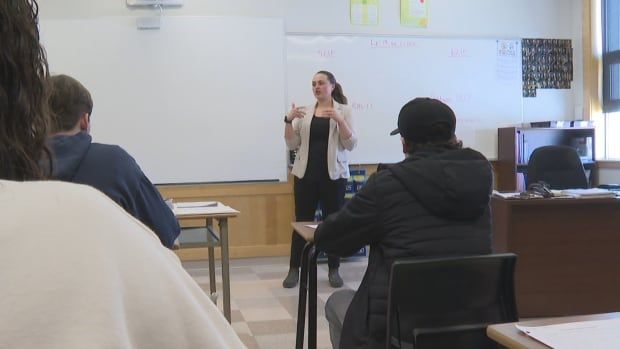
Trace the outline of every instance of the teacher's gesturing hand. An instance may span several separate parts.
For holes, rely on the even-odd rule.
[[[296,118],[303,118],[306,114],[305,110],[306,108],[304,106],[296,107],[294,102],[291,108],[289,112],[288,112],[286,116],[288,121],[291,122]]]
[[[344,120],[344,118],[341,113],[339,113],[336,109],[332,108],[328,108],[321,111],[317,112],[317,117],[324,117],[332,119],[338,123],[342,123]]]

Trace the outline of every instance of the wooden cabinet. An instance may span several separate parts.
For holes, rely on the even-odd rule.
[[[518,255],[515,273],[515,291],[518,313],[521,318],[576,315],[620,311],[620,273],[617,268],[620,263],[618,248],[620,244],[620,220],[611,218],[620,216],[620,199],[553,199],[509,200],[493,197],[491,201],[493,233],[493,252],[498,253],[510,252]]]
[[[594,139],[594,128],[529,128],[507,127],[498,129],[498,157],[496,165],[496,188],[501,191],[509,191],[524,190],[524,176],[527,171],[527,164],[532,151],[539,147],[549,145],[566,145],[575,147],[580,155],[585,168],[590,172],[594,167],[595,162]]]

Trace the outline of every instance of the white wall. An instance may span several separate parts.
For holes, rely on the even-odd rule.
[[[583,113],[582,34],[581,26],[582,10],[581,0],[429,0],[429,28],[417,29],[399,26],[399,0],[381,0],[379,9],[380,23],[376,26],[352,26],[349,21],[349,0],[185,0],[185,4],[181,9],[165,9],[165,15],[212,15],[274,17],[284,18],[287,33],[361,33],[429,36],[501,38],[549,38],[572,39],[574,51],[574,81],[570,90],[547,90],[539,89],[537,98],[523,98],[523,121],[580,119]],[[127,10],[124,0],[40,0],[40,14],[43,19],[83,18],[105,16],[139,15],[150,11],[145,10]]]
[[[380,23],[376,26],[353,26],[349,24],[349,1],[345,0],[204,0],[185,0],[185,5],[180,8],[165,9],[167,15],[204,15],[285,17],[288,32],[325,33],[359,33],[465,37],[518,38],[557,38],[572,39],[581,44],[581,0],[429,0],[430,23],[428,29],[416,29],[399,26],[399,2],[395,0],[385,0],[380,2]],[[107,0],[101,1],[89,0],[39,0],[41,18],[47,19],[132,15],[149,12],[144,10],[127,10],[124,0]]]
[[[612,184],[612,183],[616,184],[620,183],[620,170],[618,169],[599,169],[598,172],[598,180],[600,184]]]

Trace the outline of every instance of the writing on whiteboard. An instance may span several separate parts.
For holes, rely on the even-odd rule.
[[[463,48],[453,48],[450,50],[449,57],[456,58],[458,58],[469,57],[469,53],[467,49]]]
[[[317,51],[318,55],[323,58],[331,58],[335,57],[336,53],[335,50],[331,49],[321,49]]]
[[[351,108],[356,111],[360,111],[373,110],[374,108],[373,104],[372,103],[364,102],[355,102],[355,101],[351,103]]]
[[[356,133],[373,142],[361,142],[348,159],[353,163],[396,162],[402,160],[402,155],[394,151],[395,138],[385,136],[393,127],[401,106],[407,101],[417,97],[435,97],[450,105],[457,115],[458,135],[464,142],[491,158],[497,156],[497,128],[523,122],[520,46],[520,40],[509,40],[504,44],[493,38],[434,38],[418,36],[358,35],[287,35],[287,102],[307,100],[309,94],[307,84],[308,77],[318,70],[325,68],[336,73],[350,98],[349,104],[353,111]],[[317,51],[326,49],[335,49],[335,55],[332,59],[319,57]],[[357,69],[351,69],[353,61]]]
[[[519,50],[518,45],[519,47],[519,42],[514,40],[497,40],[497,53],[498,57],[517,57]]]
[[[437,99],[449,105],[451,104],[464,103],[462,104],[470,103],[472,100],[472,94],[470,93],[457,93],[452,95],[444,94],[436,94],[432,93],[428,96],[431,98]]]
[[[392,48],[397,49],[408,48],[412,48],[416,47],[416,41],[412,39],[384,38],[386,39],[369,39],[369,44],[371,48]]]

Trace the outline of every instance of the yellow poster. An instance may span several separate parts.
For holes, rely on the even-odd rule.
[[[350,0],[350,18],[351,24],[358,25],[378,25],[378,6],[379,0]]]
[[[410,26],[420,28],[426,28],[428,24],[428,0],[401,0],[401,25]]]

